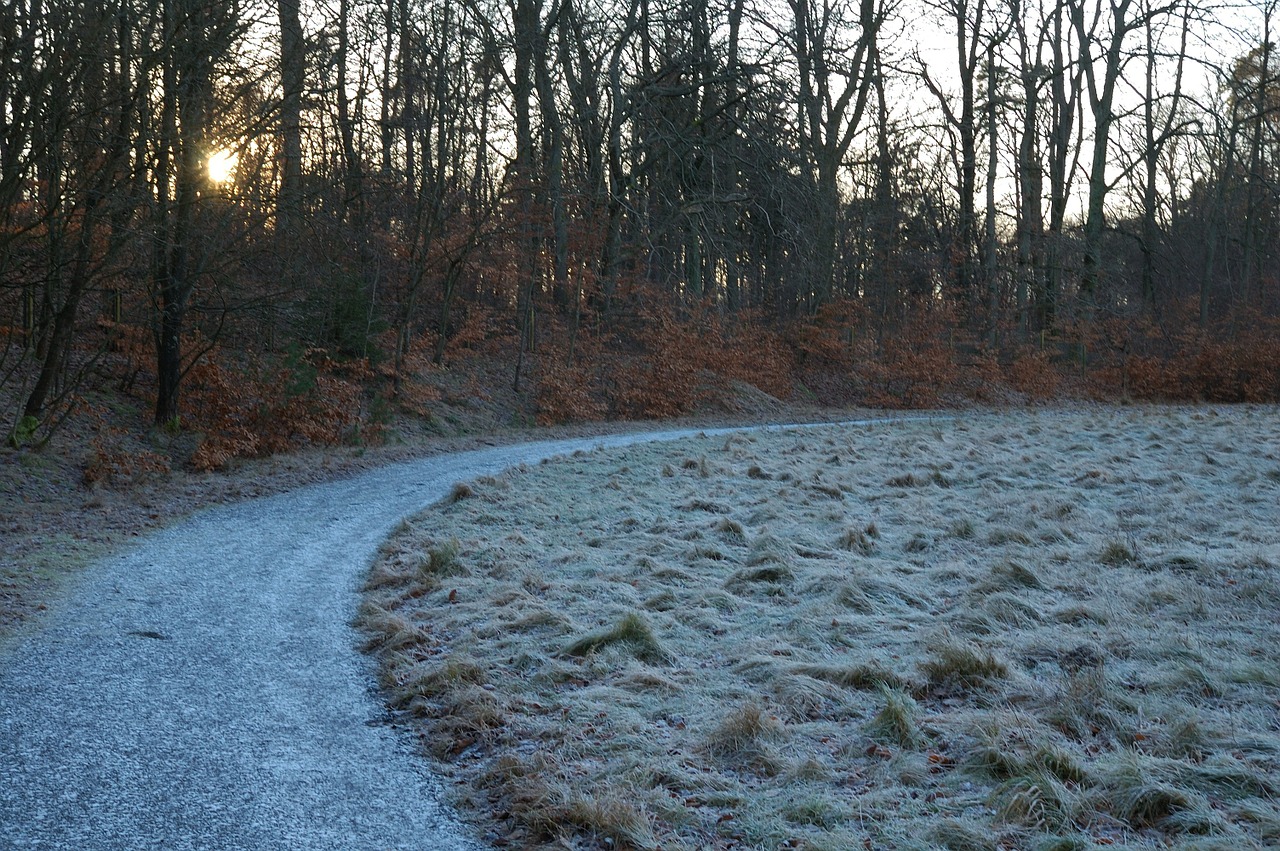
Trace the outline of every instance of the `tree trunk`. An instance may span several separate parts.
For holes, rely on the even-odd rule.
[[[1086,312],[1091,312],[1097,305],[1097,292],[1102,263],[1102,238],[1105,228],[1105,201],[1110,188],[1107,172],[1110,136],[1115,117],[1113,106],[1115,89],[1121,73],[1124,56],[1122,43],[1135,26],[1127,17],[1133,0],[1115,0],[1111,5],[1111,33],[1103,58],[1103,77],[1099,84],[1091,47],[1093,28],[1086,26],[1083,0],[1072,0],[1071,12],[1076,34],[1080,40],[1081,58],[1094,125],[1094,141],[1092,159],[1088,175],[1087,211],[1083,231],[1083,262],[1080,286]]]
[[[984,275],[988,292],[988,343],[994,348],[998,341],[1000,290],[998,270],[998,246],[996,228],[996,181],[998,165],[997,134],[997,68],[995,62],[995,51],[996,43],[994,39],[987,45],[987,102],[986,107],[988,156],[985,193]]]
[[[1018,169],[1020,205],[1017,226],[1019,327],[1025,340],[1032,330],[1041,331],[1052,322],[1053,306],[1042,275],[1040,251],[1043,237],[1043,174],[1039,151],[1040,44],[1033,60],[1024,24],[1018,20],[1017,27],[1021,59],[1022,109],[1017,163]]]
[[[279,229],[289,252],[295,250],[298,229],[302,214],[302,173],[301,104],[305,81],[305,44],[299,16],[299,0],[277,0],[281,37],[281,74],[282,96],[281,107],[282,167],[277,212]]]
[[[1050,129],[1048,141],[1049,201],[1048,247],[1045,254],[1046,308],[1043,312],[1042,328],[1051,325],[1056,317],[1058,299],[1064,290],[1065,271],[1063,254],[1064,228],[1075,164],[1073,150],[1078,157],[1079,145],[1073,145],[1072,135],[1079,118],[1080,69],[1068,54],[1071,31],[1064,24],[1065,10],[1061,4],[1053,8],[1052,35],[1049,41],[1052,51]]]

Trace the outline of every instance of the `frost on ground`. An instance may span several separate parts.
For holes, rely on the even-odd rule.
[[[383,686],[482,815],[493,818],[494,842],[518,847],[759,848],[1262,848],[1280,844],[1280,582],[1280,411],[1256,409],[1144,409],[960,415],[957,420],[736,435],[584,454],[458,486],[448,503],[407,523],[371,574],[362,620],[382,661]]]

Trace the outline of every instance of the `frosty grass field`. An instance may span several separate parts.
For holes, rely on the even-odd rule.
[[[447,503],[408,522],[374,566],[361,615],[391,704],[416,729],[495,843],[518,847],[907,849],[1260,848],[1280,845],[1280,410],[1255,408],[1144,408],[961,414],[954,420],[723,436],[581,454],[458,486]]]

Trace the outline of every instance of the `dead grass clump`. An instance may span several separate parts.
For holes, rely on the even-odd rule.
[[[904,488],[920,486],[927,483],[927,480],[916,477],[913,473],[908,473],[892,477],[886,481],[886,485],[893,487]]]
[[[1035,851],[1090,851],[1098,845],[1091,837],[1079,835],[1069,835],[1065,836],[1051,836],[1043,837],[1039,843],[1034,846]]]
[[[679,601],[676,595],[670,590],[664,590],[646,599],[642,604],[642,607],[649,611],[662,612],[670,611],[674,609],[679,605]]]
[[[863,555],[871,555],[875,549],[874,539],[868,532],[866,528],[862,529],[852,528],[842,533],[838,539],[837,546],[845,550],[859,553]]]
[[[619,687],[638,692],[659,692],[674,694],[681,690],[679,684],[653,670],[637,665],[635,669],[628,671],[618,683]]]
[[[661,664],[670,660],[668,654],[658,641],[651,628],[639,613],[628,612],[611,628],[585,636],[569,645],[564,652],[568,655],[578,657],[589,656],[606,647],[617,647],[637,659],[654,664]]]
[[[736,521],[729,518],[723,518],[715,524],[714,529],[726,540],[732,543],[739,544],[745,544],[747,539],[746,534],[742,525]]]
[[[991,575],[991,588],[996,589],[1005,589],[1009,590],[1024,589],[1043,589],[1045,584],[1036,571],[1018,562],[1010,560],[1001,563],[992,568]]]
[[[1280,806],[1273,802],[1248,801],[1242,804],[1234,809],[1233,815],[1241,821],[1247,823],[1262,840],[1268,843],[1266,847],[1280,847]]]
[[[1137,559],[1135,552],[1127,544],[1117,541],[1113,541],[1108,543],[1098,556],[1098,560],[1101,564],[1114,567],[1135,563]]]
[[[1002,624],[1023,628],[1031,627],[1041,622],[1042,618],[1038,607],[1013,593],[1001,591],[990,595],[983,601],[982,606],[992,619]]]
[[[784,564],[767,564],[756,567],[745,568],[735,572],[725,583],[725,588],[734,593],[741,594],[763,586],[766,592],[775,593],[794,581],[795,575],[791,568]]]
[[[1170,720],[1155,752],[1163,756],[1195,762],[1202,762],[1210,750],[1211,744],[1200,720],[1195,714]]]
[[[724,504],[699,498],[695,498],[680,506],[684,511],[698,511],[715,514],[727,514],[731,511],[730,507]]]
[[[1211,824],[1217,820],[1203,797],[1174,785],[1162,767],[1136,752],[1121,751],[1102,782],[1103,806],[1109,805],[1114,815],[1126,821],[1135,828],[1161,828],[1175,832],[1201,833],[1209,832]]]
[[[395,561],[385,559],[380,561],[371,569],[363,587],[363,591],[373,591],[401,587],[409,582],[412,578],[411,574]]]
[[[759,480],[771,480],[774,476],[763,470],[760,466],[753,464],[748,467],[747,472],[747,476],[752,479]]]
[[[1054,622],[1078,626],[1086,624],[1095,624],[1101,626],[1107,625],[1110,619],[1106,614],[1095,607],[1083,604],[1066,605],[1056,610],[1050,615]]]
[[[423,633],[402,616],[391,612],[373,602],[367,602],[362,605],[356,621],[356,626],[368,634],[363,646],[365,652],[382,651],[393,652],[419,643],[423,638]]]
[[[1077,784],[1084,784],[1088,778],[1087,772],[1072,752],[1062,747],[1051,744],[1042,744],[1031,754],[1031,763],[1047,771],[1062,782]]]
[[[499,806],[509,820],[527,832],[532,840],[551,840],[559,833],[562,820],[562,804],[567,794],[566,785],[557,777],[558,769],[546,753],[537,752],[528,756],[516,753],[508,753],[500,756],[489,765],[479,779],[479,785],[488,791],[495,804]]]
[[[1114,682],[1107,668],[1107,657],[1104,651],[1090,644],[1083,644],[1059,655],[1058,664],[1063,674],[1059,687],[1051,689],[1043,698],[1045,703],[1042,718],[1077,741],[1089,743],[1105,743],[1128,742],[1137,731],[1129,720],[1138,709],[1123,686]]]
[[[727,767],[756,773],[766,776],[776,776],[783,768],[784,762],[775,746],[787,738],[786,729],[780,720],[766,713],[758,703],[748,702],[727,715],[705,739],[705,748],[708,754]]]
[[[992,835],[989,827],[975,822],[946,818],[939,821],[930,828],[928,835],[930,841],[938,847],[951,851],[995,851],[999,847],[997,837]]]
[[[560,816],[563,821],[604,840],[606,847],[615,847],[639,849],[657,849],[660,845],[647,812],[637,801],[634,793],[627,790],[607,789],[595,794],[573,794],[560,808]]]
[[[1009,734],[997,721],[987,721],[978,725],[974,732],[974,743],[966,750],[965,763],[969,769],[998,780],[1005,780],[1017,776],[1026,770],[1028,763],[1026,756],[1027,744],[1020,729]]]
[[[844,695],[839,687],[827,682],[806,676],[790,674],[782,674],[773,678],[769,686],[774,702],[787,711],[788,720],[803,721],[834,717],[843,713]]]
[[[419,567],[419,574],[424,577],[433,577],[440,578],[467,574],[467,569],[459,562],[460,543],[457,539],[453,538],[428,548],[426,556]]]
[[[1232,755],[1217,754],[1201,761],[1181,762],[1183,767],[1179,775],[1180,779],[1198,790],[1220,799],[1247,799],[1253,797],[1274,800],[1278,792],[1277,782],[1268,777],[1262,769],[1254,767]]]
[[[986,540],[987,544],[991,546],[1003,546],[1011,543],[1029,546],[1033,544],[1032,538],[1020,530],[1003,526],[992,529],[988,534]]]
[[[867,577],[863,577],[837,585],[832,599],[836,604],[862,614],[870,615],[885,612],[886,610],[917,609],[923,607],[924,601],[910,592],[906,587],[892,580]]]
[[[956,689],[968,690],[986,687],[994,680],[1000,680],[1008,676],[1008,666],[991,652],[967,642],[947,642],[936,648],[932,658],[921,664],[921,668],[931,689],[938,690]]]
[[[976,529],[972,521],[968,519],[964,519],[953,522],[948,528],[947,534],[951,537],[963,540],[973,540],[976,536]]]
[[[904,552],[911,553],[921,553],[930,550],[933,546],[933,542],[927,534],[920,532],[916,532],[903,546]]]
[[[604,783],[594,787],[590,792],[570,792],[556,808],[559,822],[575,827],[591,836],[604,840],[603,847],[639,848],[643,850],[660,847],[649,814],[637,798],[635,791],[620,784]]]
[[[513,621],[509,625],[510,629],[521,632],[525,632],[550,629],[561,633],[573,623],[565,615],[546,608],[540,607]]]
[[[836,666],[813,664],[799,665],[792,669],[796,673],[844,687],[859,690],[873,690],[884,687],[896,690],[904,690],[908,687],[906,681],[896,673],[885,668],[877,662],[844,666]]]
[[[837,487],[820,483],[815,483],[810,486],[810,490],[815,493],[839,501],[843,501],[845,497],[844,492]]]
[[[1078,816],[1084,808],[1081,795],[1051,773],[1043,770],[1033,770],[1025,774],[1011,779],[1000,785],[993,794],[998,816],[1004,821],[1023,825],[1039,830],[1056,832],[1070,829]]]
[[[410,670],[402,679],[401,684],[392,692],[390,704],[396,708],[407,709],[421,715],[438,715],[431,705],[430,701],[446,697],[449,693],[473,686],[482,686],[488,682],[487,672],[472,658],[455,654],[438,665],[423,665]]]
[[[905,748],[914,749],[921,747],[926,740],[919,723],[919,707],[915,700],[904,691],[881,684],[878,689],[884,704],[867,725],[868,733],[875,737],[895,743]]]
[[[460,482],[453,485],[445,500],[446,504],[454,504],[473,497],[475,493],[474,489],[467,483]]]
[[[469,738],[476,734],[501,727],[505,724],[506,718],[498,698],[493,692],[475,685],[461,685],[450,690],[441,696],[435,714],[443,721],[442,728],[455,738],[451,750],[460,750],[459,743],[470,744]]]
[[[485,685],[488,681],[487,671],[473,658],[462,655],[453,655],[444,660],[441,664],[420,669],[405,685],[405,689],[411,689],[416,694],[435,696],[460,685]]]
[[[873,614],[877,609],[877,603],[858,582],[847,582],[838,586],[833,596],[833,601],[838,605],[863,615]]]
[[[790,801],[781,808],[780,814],[789,824],[829,829],[837,828],[849,819],[850,815],[848,808],[826,796],[812,795]]]
[[[790,561],[791,548],[788,544],[771,534],[765,534],[760,536],[752,543],[751,550],[746,562],[748,566],[755,566],[770,563],[786,564]]]

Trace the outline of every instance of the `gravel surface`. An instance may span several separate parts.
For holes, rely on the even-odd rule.
[[[0,846],[21,848],[312,849],[414,848],[476,849],[482,846],[440,799],[439,784],[413,753],[411,743],[380,723],[384,710],[373,688],[372,663],[357,652],[358,637],[350,626],[362,578],[378,547],[400,520],[443,498],[454,483],[572,451],[731,430],[682,430],[544,442],[447,455],[383,468],[353,478],[203,512],[92,568],[35,630],[0,650]]]

